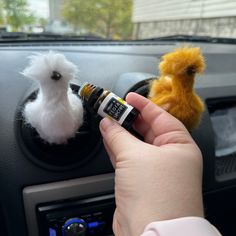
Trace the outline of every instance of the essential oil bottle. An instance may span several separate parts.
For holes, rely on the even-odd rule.
[[[135,108],[130,105],[125,101],[121,98],[117,96],[113,93],[100,87],[87,83],[86,83],[79,89],[79,94],[82,100],[85,101],[91,109],[102,117],[108,117],[117,122],[122,126],[127,129],[131,128],[134,121],[137,117],[139,113]]]

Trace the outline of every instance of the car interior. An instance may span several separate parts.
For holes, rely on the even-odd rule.
[[[147,97],[150,79],[158,77],[158,65],[163,55],[183,45],[190,44],[200,48],[206,60],[206,68],[205,73],[197,77],[195,83],[196,92],[203,100],[206,107],[199,127],[190,133],[202,151],[204,164],[203,185],[205,216],[224,236],[231,236],[236,235],[235,221],[236,203],[236,152],[235,148],[236,118],[234,111],[236,102],[236,54],[235,39],[211,39],[204,37],[192,37],[182,36],[135,40],[102,40],[98,38],[83,39],[47,38],[25,40],[16,35],[17,40],[8,39],[0,43],[0,176],[0,236],[28,236],[97,235],[105,236],[112,235],[112,219],[115,207],[114,190],[114,170],[104,147],[99,128],[101,117],[92,115],[85,104],[85,120],[76,137],[68,141],[67,145],[50,145],[41,140],[34,129],[24,123],[22,111],[27,101],[35,99],[38,89],[38,84],[31,80],[25,78],[21,73],[27,65],[30,56],[36,53],[45,53],[52,51],[62,53],[79,68],[78,76],[69,85],[76,95],[85,81],[113,92],[123,99],[130,92],[135,92]],[[81,232],[77,234],[72,232],[67,234],[61,229],[80,223]],[[216,143],[228,146],[227,152],[221,152]]]

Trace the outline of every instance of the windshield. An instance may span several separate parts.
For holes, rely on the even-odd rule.
[[[1,35],[13,35],[17,32],[35,34],[54,34],[66,37],[77,36],[83,36],[114,40],[123,40],[142,39],[162,37],[173,35],[204,36],[213,37],[236,38],[236,0],[228,0],[161,0],[0,0],[0,29]]]

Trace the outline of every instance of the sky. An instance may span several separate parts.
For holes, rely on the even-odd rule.
[[[49,5],[48,1],[50,0],[28,0],[29,8],[34,14],[35,15],[39,17],[48,18],[49,16]]]

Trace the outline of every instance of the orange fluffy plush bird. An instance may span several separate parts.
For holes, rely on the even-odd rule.
[[[156,79],[151,82],[150,90],[148,95],[149,99],[166,110],[171,114],[181,121],[186,127],[190,131],[198,126],[202,114],[204,110],[204,104],[198,95],[194,92],[194,83],[195,77],[197,73],[203,73],[205,68],[204,58],[201,52],[200,48],[190,47],[183,47],[177,49],[173,52],[167,54],[162,57],[162,61],[159,65],[160,74],[160,78]]]

